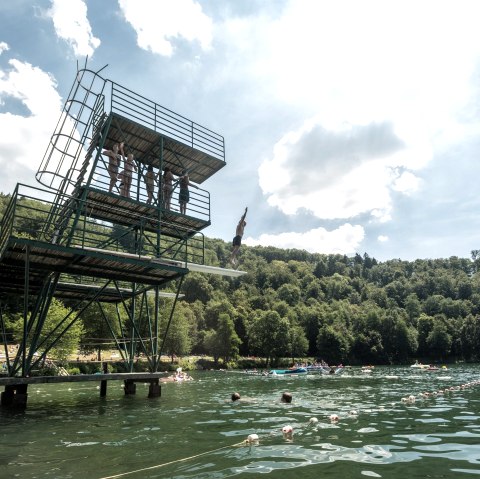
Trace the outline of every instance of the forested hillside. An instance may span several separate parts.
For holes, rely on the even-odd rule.
[[[236,279],[190,272],[183,284],[184,299],[178,304],[166,346],[168,353],[178,355],[206,353],[226,362],[233,360],[239,355],[265,357],[271,362],[280,357],[298,358],[306,356],[324,359],[330,363],[359,364],[407,363],[418,357],[425,361],[478,360],[480,352],[480,280],[478,251],[472,251],[472,258],[420,259],[413,261],[394,260],[379,262],[367,254],[353,256],[310,254],[305,251],[241,246],[240,268],[249,274]],[[85,350],[109,346],[94,338],[104,338],[106,332],[99,327],[98,314],[87,311],[71,342],[79,341]],[[219,239],[206,239],[206,264],[226,267],[231,245]],[[13,335],[19,320],[14,302],[8,302],[5,308],[10,330]],[[0,215],[4,210],[8,197],[0,195]],[[52,309],[71,306],[55,302]]]

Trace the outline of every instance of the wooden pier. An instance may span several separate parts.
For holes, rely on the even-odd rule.
[[[76,382],[95,381],[100,381],[100,397],[105,397],[107,392],[107,382],[114,380],[123,380],[125,395],[134,395],[136,392],[136,383],[149,383],[149,387],[148,398],[161,397],[161,392],[160,379],[166,377],[168,373],[162,372],[155,372],[153,373],[118,373],[70,375],[66,376],[45,376],[23,377],[0,377],[0,386],[4,386],[5,390],[1,394],[0,404],[3,407],[15,409],[26,409],[28,395],[27,391],[28,385],[33,384]]]

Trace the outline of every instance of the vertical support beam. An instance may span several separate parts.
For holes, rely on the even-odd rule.
[[[155,287],[155,298],[154,321],[154,327],[153,332],[154,340],[152,346],[152,350],[153,370],[154,372],[158,371],[159,361],[160,363],[160,358],[158,354],[158,344],[159,322],[159,287],[157,284]]]
[[[29,290],[29,281],[30,251],[30,246],[28,243],[26,247],[25,258],[25,267],[24,290],[24,304],[23,327],[23,335],[22,366],[22,376],[26,377],[27,373],[26,368],[27,358],[26,354],[27,346],[27,339],[28,317]]]
[[[173,318],[174,311],[177,303],[180,290],[181,287],[184,279],[183,275],[180,279],[179,284],[177,289],[177,293],[172,307],[168,323],[167,324],[162,343],[162,344],[159,352],[160,356],[164,348],[164,346],[167,336],[170,325]]]
[[[163,135],[160,138],[160,149],[159,170],[159,174],[160,182],[159,180],[158,198],[157,217],[158,223],[157,228],[156,248],[156,252],[155,256],[160,257],[161,236],[161,227],[162,213],[164,206],[163,188],[164,180],[164,173],[163,154],[164,144]]]
[[[103,318],[108,327],[110,331],[110,333],[115,342],[117,349],[119,352],[124,362],[126,362],[124,349],[121,346],[110,322],[107,317],[101,304],[98,300],[96,304],[97,304],[99,308]],[[118,315],[119,314],[118,309],[118,304],[116,310]]]
[[[7,372],[9,375],[10,373],[10,369],[11,369],[7,338],[6,333],[5,323],[3,317],[3,315],[2,306],[0,302],[0,324],[2,336],[2,339],[4,347]]]
[[[33,368],[32,363],[34,355],[38,348],[43,328],[53,297],[60,275],[60,273],[54,273],[55,274],[45,282],[46,289],[42,287],[42,296],[37,297],[37,303],[39,307],[35,307],[35,312],[36,316],[31,315],[28,333],[29,335],[36,321],[35,329],[33,330],[31,342],[27,359],[27,367],[29,371]],[[43,353],[41,358],[46,357],[48,351],[46,349]],[[40,359],[34,363],[39,363]],[[41,344],[45,341],[44,339]]]
[[[135,322],[136,318],[135,311],[136,301],[136,297],[134,294],[131,300],[131,311],[130,318],[131,322],[130,337],[130,349],[129,353],[130,367],[128,371],[133,372],[134,361],[135,349],[135,341],[134,343],[135,335]],[[135,290],[135,283],[132,283],[132,292],[136,291]]]

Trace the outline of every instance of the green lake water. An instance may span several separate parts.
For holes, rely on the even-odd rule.
[[[391,479],[432,478],[465,478],[480,475],[480,384],[423,399],[418,396],[420,392],[433,392],[469,383],[480,378],[480,365],[460,365],[438,372],[420,372],[407,367],[376,367],[371,374],[362,373],[359,367],[347,370],[341,376],[315,375],[275,378],[250,375],[239,372],[193,372],[194,382],[162,384],[162,398],[147,399],[148,387],[138,383],[136,396],[124,396],[122,381],[109,381],[107,397],[100,399],[97,383],[50,384],[29,386],[28,409],[22,413],[0,412],[0,478],[44,479],[165,478],[186,479],[257,478],[360,478],[379,477]],[[293,404],[283,404],[279,400],[283,390],[293,393]],[[259,444],[241,444],[251,433],[259,436]],[[237,390],[245,400],[233,404],[228,398]],[[283,437],[282,427],[292,425],[293,437]],[[417,396],[414,404],[401,401],[410,395]],[[339,421],[332,424],[330,415],[338,415]],[[319,421],[315,424],[308,422],[313,416]]]

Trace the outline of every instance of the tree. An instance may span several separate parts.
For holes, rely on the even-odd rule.
[[[322,327],[319,331],[317,339],[317,346],[320,356],[328,362],[328,363],[337,364],[345,362],[348,356],[350,349],[350,344],[345,332],[337,329],[332,326],[327,325]]]
[[[185,295],[185,300],[188,302],[193,302],[199,299],[202,303],[206,303],[212,298],[214,290],[213,286],[210,284],[205,276],[197,273],[192,273],[187,275],[182,286],[182,290]]]
[[[420,315],[422,310],[420,301],[415,293],[410,293],[407,297],[405,301],[405,309],[407,312],[409,320],[409,324],[416,325],[418,318]]]
[[[434,356],[438,358],[443,360],[447,356],[450,351],[452,343],[452,337],[448,333],[446,325],[439,321],[435,321],[435,323],[432,329],[427,338],[427,344],[430,350]]]
[[[294,325],[290,327],[290,336],[289,340],[290,346],[290,352],[293,362],[296,357],[303,357],[308,350],[309,344],[304,331],[302,327],[298,325]]]
[[[69,355],[74,353],[78,350],[81,336],[83,332],[83,325],[81,321],[77,320],[70,324],[75,318],[74,313],[60,325],[70,312],[59,300],[53,298],[51,304],[41,331],[38,349],[40,353],[47,351],[47,356],[63,361],[68,359]],[[21,342],[23,333],[23,318],[18,317],[17,321],[13,325],[14,337],[16,341]],[[56,338],[59,341],[55,342]]]
[[[109,304],[103,304],[97,303],[91,305],[82,313],[81,318],[84,328],[80,346],[82,351],[87,352],[96,351],[98,360],[101,360],[101,352],[105,350],[109,350],[117,347],[112,336],[112,330],[117,338],[121,336],[121,328],[119,323],[115,305]]]
[[[235,331],[234,322],[227,314],[221,314],[219,317],[218,326],[216,330],[209,330],[204,340],[205,348],[214,358],[214,362],[217,363],[219,358],[222,358],[224,364],[227,364],[231,359],[235,359],[238,355],[239,351],[239,347],[242,342]]]
[[[260,312],[260,317],[254,321],[249,331],[249,339],[252,350],[266,358],[267,366],[275,358],[286,355],[289,348],[289,324],[287,319],[283,318],[275,311],[270,311],[266,312]]]
[[[370,364],[375,363],[381,363],[386,362],[386,358],[384,352],[381,335],[378,331],[369,331],[371,332],[360,333],[354,336],[352,347],[352,352],[355,358],[356,359],[361,362]]]
[[[171,361],[173,364],[175,356],[183,356],[190,353],[192,344],[188,321],[187,321],[185,316],[181,310],[177,310],[174,314],[165,341],[165,352],[171,356]]]
[[[480,346],[480,317],[474,317],[473,315],[469,315],[464,321],[460,331],[461,344],[463,357],[464,356],[466,360],[475,359],[479,358]]]
[[[298,286],[290,284],[283,284],[278,288],[277,293],[279,299],[286,302],[290,306],[294,306],[299,302],[301,294],[300,289]]]
[[[419,355],[424,356],[428,355],[429,347],[427,341],[428,336],[433,328],[434,322],[433,317],[427,315],[423,313],[419,317],[417,326],[418,338],[418,351]]]
[[[208,329],[216,329],[219,322],[219,318],[221,314],[226,314],[231,317],[233,317],[235,312],[233,306],[228,300],[216,301],[210,300],[205,308],[205,323]]]

